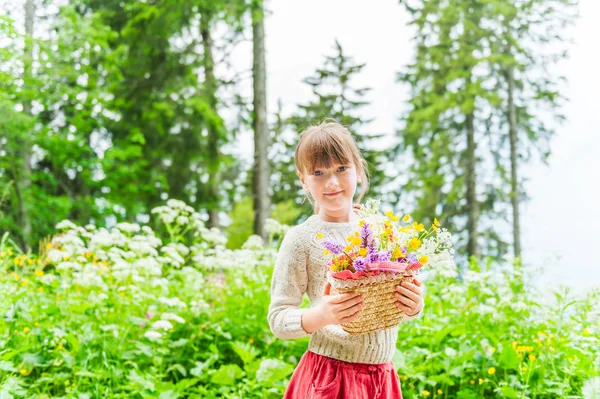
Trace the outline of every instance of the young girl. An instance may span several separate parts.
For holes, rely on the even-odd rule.
[[[324,254],[317,233],[343,242],[356,225],[357,217],[353,211],[353,201],[358,183],[362,185],[358,201],[364,196],[368,186],[366,162],[361,156],[354,140],[348,130],[338,123],[329,122],[310,127],[302,133],[294,155],[297,173],[308,197],[315,206],[315,214],[301,224],[290,229],[284,238],[277,259],[273,275],[268,319],[271,330],[277,338],[292,339],[310,336],[308,351],[303,356],[294,372],[284,397],[297,399],[314,398],[402,398],[399,381],[391,360],[396,348],[398,327],[360,335],[349,335],[339,326],[357,319],[363,306],[362,297],[354,293],[331,295],[331,286],[326,280],[328,258]],[[415,317],[422,310],[423,302],[419,280],[404,282],[396,288],[397,306],[405,312],[405,320]],[[303,293],[307,293],[312,305],[310,309],[300,309]]]

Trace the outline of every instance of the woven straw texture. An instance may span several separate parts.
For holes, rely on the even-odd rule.
[[[395,304],[397,300],[394,295],[395,287],[403,281],[412,281],[415,276],[391,275],[386,273],[388,278],[386,280],[354,287],[336,287],[332,284],[331,294],[340,294],[350,292],[355,292],[360,293],[363,297],[365,304],[358,319],[353,322],[341,325],[343,330],[352,335],[357,335],[387,329],[399,325],[404,318],[404,312],[397,308]]]

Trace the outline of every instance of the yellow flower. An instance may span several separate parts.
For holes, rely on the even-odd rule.
[[[389,218],[392,218],[394,216],[393,213],[394,212],[389,211],[384,214]]]
[[[439,230],[437,226],[433,225],[432,224],[432,229],[436,232],[440,231]]]
[[[396,259],[402,257],[403,253],[401,249],[402,248],[396,248],[393,253],[391,257]]]
[[[352,240],[352,244],[355,246],[359,246],[361,243],[361,239],[358,237],[354,237]]]
[[[43,292],[43,287],[39,287],[38,290],[39,292]]]
[[[417,222],[414,222],[412,226],[417,232],[421,232],[424,231],[424,225]]]
[[[23,369],[20,369],[20,374],[24,376],[27,375],[27,370]]]
[[[438,395],[440,395],[444,392],[440,389],[437,390]]]
[[[426,397],[430,395],[430,392],[426,390],[425,389],[422,393],[424,397],[425,396]]]
[[[436,227],[440,227],[440,224],[438,220],[436,219],[438,218],[434,218],[434,222],[433,223]]]
[[[38,277],[42,277],[44,276],[44,272],[41,270],[37,270],[36,269],[35,274]]]
[[[492,367],[488,369],[488,374],[492,375],[495,374],[496,370],[494,367]]]
[[[67,261],[70,257],[69,255],[65,255],[63,258],[63,261]]]
[[[52,248],[52,244],[53,243],[49,242],[46,244],[46,248],[48,249],[51,249]]]
[[[318,233],[317,236],[318,239],[322,239],[323,238],[323,234],[322,233]]]
[[[345,248],[345,252],[347,252],[351,251],[352,247],[353,246],[346,246]]]
[[[421,243],[421,242],[418,238],[414,237],[410,240],[409,244],[410,246],[413,250],[417,250],[420,247]]]
[[[586,329],[583,330],[583,334],[586,335],[590,335],[590,330],[586,328]]]
[[[411,217],[411,216],[407,214],[408,215],[404,215],[403,220],[405,222],[409,222]]]
[[[359,223],[359,227],[363,227],[365,223],[365,220],[360,220]]]
[[[497,348],[491,347],[490,346],[489,351],[490,353],[494,353],[496,349]]]
[[[33,324],[37,327],[40,325],[38,324],[40,323],[36,322]]]
[[[474,380],[470,380],[470,384],[475,384],[475,381]]]
[[[420,258],[419,259],[419,263],[423,265],[425,265],[428,261],[428,257],[424,255]]]
[[[482,380],[484,379],[479,378],[479,385],[482,385],[484,381]]]
[[[329,254],[329,250],[325,249],[324,248],[323,253],[324,255],[328,255]]]
[[[26,326],[23,330],[24,333],[26,333],[30,331],[31,330],[27,327]]]
[[[531,354],[528,356],[528,357],[530,361],[534,361],[536,360],[536,356]]]
[[[367,248],[360,248],[358,252],[359,255],[363,257],[366,256],[368,251]]]

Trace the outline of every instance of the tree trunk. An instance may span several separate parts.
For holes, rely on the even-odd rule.
[[[254,215],[254,233],[266,240],[267,234],[265,227],[266,220],[269,215],[270,199],[268,188],[270,172],[268,159],[269,137],[267,118],[266,75],[265,46],[264,15],[262,2],[255,2],[251,12],[252,16],[253,38],[253,101],[254,149],[253,182],[252,186]]]
[[[518,181],[517,170],[517,123],[516,106],[514,100],[515,85],[514,78],[514,66],[509,66],[506,74],[508,83],[508,112],[509,134],[510,146],[511,168],[511,196],[513,219],[513,230],[514,252],[515,257],[521,257],[520,227]]]
[[[208,209],[209,216],[208,227],[220,228],[219,217],[219,193],[220,171],[219,134],[218,126],[212,122],[207,123],[208,135],[208,168],[209,172]],[[201,13],[200,28],[203,45],[204,56],[203,60],[205,79],[204,83],[206,96],[211,107],[216,114],[217,108],[217,99],[216,95],[217,85],[216,79],[214,73],[213,42],[210,29],[211,21],[211,17],[210,12]]]
[[[16,188],[19,193],[19,205],[20,222],[23,230],[23,236],[22,245],[24,246],[23,250],[28,251],[30,247],[30,241],[33,239],[32,234],[31,220],[28,208],[28,202],[31,183],[31,147],[30,142],[31,132],[23,132],[23,134],[19,139],[19,146],[20,156],[18,155],[22,160],[22,171],[15,176],[17,180]],[[24,81],[26,85],[31,81],[33,57],[33,37],[35,6],[33,0],[26,0],[25,5],[25,31],[26,35],[24,55]],[[24,102],[24,112],[31,115],[31,102],[27,97]]]
[[[474,256],[479,257],[478,236],[478,232],[477,228],[479,208],[476,193],[476,178],[475,167],[476,163],[475,156],[474,123],[474,116],[472,112],[466,115],[467,140],[466,161],[466,169],[465,174],[467,194],[468,218],[467,226],[468,236],[467,252],[469,257]]]

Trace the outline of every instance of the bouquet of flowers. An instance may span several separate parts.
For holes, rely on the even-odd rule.
[[[444,252],[453,253],[450,233],[442,227],[436,218],[428,229],[421,223],[412,221],[410,215],[401,218],[388,211],[384,216],[379,210],[380,200],[369,200],[359,211],[359,222],[356,230],[346,237],[346,243],[340,243],[332,239],[322,239],[323,235],[319,234],[325,255],[332,255],[328,264],[329,270],[327,278],[336,293],[359,292],[364,296],[365,305],[357,321],[341,325],[343,329],[352,334],[360,334],[389,328],[400,323],[405,315],[395,306],[394,287],[404,281],[412,281],[422,267]]]

